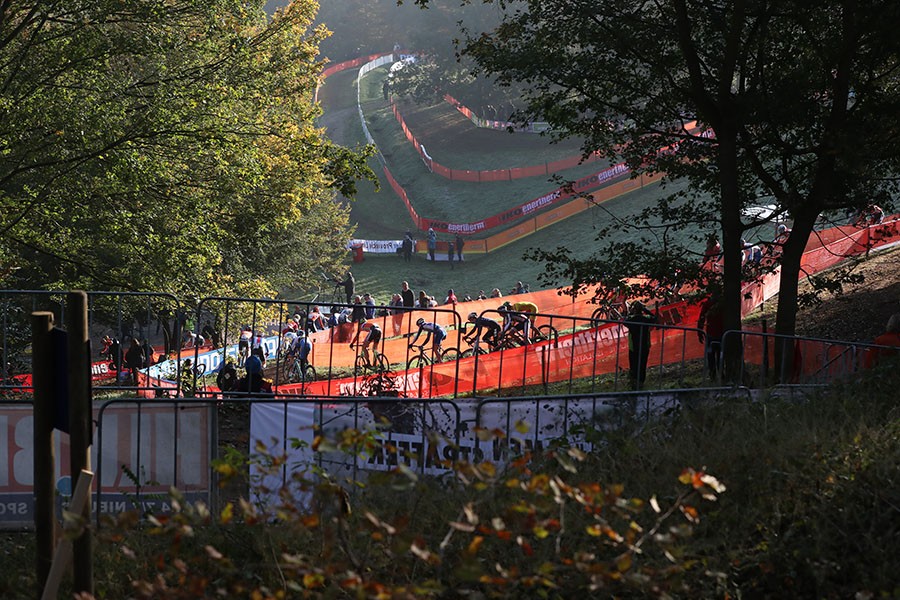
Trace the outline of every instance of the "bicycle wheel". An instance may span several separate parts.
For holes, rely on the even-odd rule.
[[[430,360],[423,355],[418,356],[413,356],[408,363],[408,370],[415,370],[425,368],[430,365]]]
[[[314,367],[308,364],[305,369],[303,375],[303,381],[307,383],[313,382],[317,380],[317,375]]]
[[[366,373],[369,367],[369,363],[363,355],[359,355],[356,359],[354,367],[354,374],[358,375]]]
[[[538,327],[535,331],[535,342],[546,341],[552,341],[555,345],[558,341],[559,334],[554,326],[546,324]]]
[[[382,373],[389,372],[390,368],[389,364],[384,354],[376,353],[375,356],[375,365],[374,365],[376,372]]]
[[[489,353],[488,351],[479,346],[468,349],[462,352],[460,356],[462,358],[469,358],[473,357],[477,355],[482,356]]]
[[[455,348],[448,348],[443,351],[440,358],[442,362],[449,362],[458,360],[460,357],[459,351]]]
[[[281,379],[285,382],[295,382],[294,376],[295,366],[293,360],[287,360],[282,363],[281,370]]]

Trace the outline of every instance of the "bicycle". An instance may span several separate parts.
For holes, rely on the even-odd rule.
[[[606,290],[596,298],[599,306],[592,315],[592,320],[613,321],[620,321],[624,319],[627,314],[628,309],[624,294],[620,289],[615,288]]]
[[[556,346],[558,343],[559,334],[555,327],[549,324],[545,324],[538,327],[531,327],[531,339],[532,343],[551,342]]]
[[[591,319],[599,326],[602,322],[617,321],[622,321],[627,313],[627,310],[624,302],[608,302],[604,301],[593,313]]]
[[[250,339],[243,339],[239,341],[238,353],[237,368],[243,368],[246,361],[250,354]]]
[[[369,373],[384,373],[390,370],[389,362],[384,354],[373,350],[373,357],[370,359],[367,353],[359,351],[354,363],[354,375]],[[354,344],[350,346],[355,349],[361,349],[360,344]]]
[[[418,348],[418,354],[412,357],[407,364],[408,370],[418,369],[426,367],[436,363],[453,361],[459,359],[459,354],[456,348],[449,348],[442,351],[438,357],[436,362],[431,353],[425,353],[425,344],[420,345],[411,345],[410,348]]]
[[[204,378],[206,371],[206,364],[183,364],[181,386],[184,397],[194,397],[207,391],[207,387]]]
[[[285,381],[292,383],[309,383],[317,380],[317,374],[313,365],[307,362],[305,366],[302,365],[300,359],[290,356],[283,368],[283,373]]]
[[[469,358],[478,355],[484,355],[497,350],[493,343],[486,343],[489,349],[487,350],[481,347],[483,341],[480,337],[473,339],[469,337],[461,338],[471,346],[460,354],[460,358]]]

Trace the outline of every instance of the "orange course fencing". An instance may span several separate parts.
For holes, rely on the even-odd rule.
[[[433,173],[453,181],[476,182],[495,182],[547,175],[588,163],[600,160],[601,156],[596,153],[589,155],[586,159],[582,159],[581,155],[570,156],[559,160],[537,165],[488,170],[452,169],[434,161],[414,135],[403,117],[396,102],[391,98],[392,111],[406,138],[414,147],[422,159]],[[456,107],[464,114],[473,114],[467,108],[465,112],[460,109],[461,105],[449,96],[445,96],[445,100]]]

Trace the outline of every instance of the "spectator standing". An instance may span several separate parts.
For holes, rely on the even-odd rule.
[[[633,301],[626,319],[623,324],[628,330],[629,372],[629,377],[632,390],[638,390],[642,389],[645,381],[651,343],[650,334],[652,325],[657,323],[657,317],[640,301]]]
[[[365,315],[366,320],[372,320],[375,318],[376,310],[376,304],[370,293],[364,293]]]
[[[405,261],[410,263],[415,243],[413,238],[411,232],[407,230],[403,239],[401,249],[402,247],[402,253]]]
[[[129,349],[125,352],[125,366],[129,369],[131,377],[132,385],[139,386],[138,370],[144,367],[145,357],[139,340],[135,338],[131,338]]]
[[[390,308],[389,313],[392,317],[393,335],[400,335],[402,331],[403,318],[406,312],[407,312],[404,307],[404,301],[400,293],[394,293],[389,304]]]
[[[484,290],[480,290],[478,295],[476,299],[479,300],[483,300],[487,299],[487,296],[485,294]]]
[[[414,293],[409,287],[409,282],[403,281],[401,285],[401,290],[400,295],[402,299],[402,306],[409,308],[413,308],[415,305],[415,298]]]
[[[455,309],[458,303],[457,295],[456,297],[453,289],[449,289],[444,304],[451,305]]]
[[[873,344],[880,346],[890,346],[900,348],[900,313],[895,313],[889,319],[884,333],[878,336],[873,340]],[[883,348],[872,348],[869,352],[867,366],[871,367],[877,364],[881,358],[885,358],[897,355],[897,351]]]
[[[427,243],[428,253],[431,261],[435,261],[435,254],[437,242],[437,237],[435,232],[433,228],[429,228],[427,236]]]
[[[711,379],[715,380],[718,373],[718,366],[721,358],[722,346],[722,337],[724,333],[724,316],[720,294],[718,290],[713,290],[710,294],[701,304],[697,325],[699,342],[705,343],[705,355],[708,369]]]
[[[353,298],[353,303],[351,315],[350,320],[351,323],[358,323],[365,319],[366,313],[366,308],[362,301],[362,297],[358,295]]]
[[[705,268],[716,271],[719,270],[719,264],[722,254],[722,249],[716,235],[710,234],[707,239],[707,245],[701,263],[701,268]]]
[[[448,261],[450,265],[451,271],[454,267],[453,263],[454,259],[454,245],[452,241],[448,242]]]
[[[142,350],[144,358],[144,362],[143,367],[147,368],[155,364],[155,349],[150,343],[148,339],[144,339],[142,346]]]
[[[490,295],[490,298],[501,298],[502,294],[499,288],[493,288]]]
[[[344,287],[345,295],[347,304],[350,304],[354,297],[355,293],[355,280],[352,272],[348,270],[344,280],[335,279],[335,282]]]
[[[457,233],[455,239],[455,245],[458,262],[463,262],[463,253],[464,239],[461,234]]]
[[[415,308],[426,309],[431,307],[430,301],[430,297],[426,293],[424,290],[420,290],[418,300]]]

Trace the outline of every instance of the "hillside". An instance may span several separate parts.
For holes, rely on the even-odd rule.
[[[803,336],[854,341],[869,342],[883,331],[890,315],[900,312],[900,246],[873,255],[856,263],[849,261],[843,266],[831,270],[847,268],[854,264],[853,272],[863,276],[863,282],[845,285],[842,294],[822,293],[821,304],[801,307],[798,314],[797,334]],[[774,323],[775,305],[774,300],[764,307],[767,318]],[[800,288],[801,293],[812,291],[808,281],[802,281]]]
[[[461,296],[497,287],[505,292],[519,280],[529,282],[534,290],[540,287],[538,277],[542,268],[537,264],[520,259],[526,248],[566,246],[582,259],[597,246],[596,231],[614,217],[628,221],[628,217],[680,186],[670,185],[665,192],[653,187],[615,199],[584,214],[548,228],[486,256],[472,255],[452,272],[447,263],[430,263],[417,256],[410,265],[393,256],[367,256],[364,263],[352,265],[361,291],[370,291],[385,303],[403,280],[441,300],[451,287]],[[798,317],[798,333],[806,336],[865,341],[881,332],[890,314],[900,311],[900,271],[897,267],[898,250],[878,254],[857,264],[853,271],[864,276],[864,282],[846,285],[842,294],[822,293],[820,306],[803,306]],[[467,184],[481,193],[465,191],[460,184],[422,173],[421,161],[403,137],[380,99],[365,101],[371,129],[396,176],[407,175],[410,180],[408,191],[423,215],[440,217],[427,211],[444,199],[444,205],[481,212],[493,193],[481,184]],[[513,153],[509,144],[513,139],[532,145],[534,136],[514,136],[480,131],[447,106],[404,108],[406,118],[447,162],[463,161],[475,154],[487,161],[494,143],[500,158],[514,154],[516,161],[528,162],[529,153],[539,157],[543,152],[537,148]],[[351,206],[351,217],[359,223],[358,236],[379,239],[397,238],[413,225],[405,209],[394,193],[382,181],[382,190],[376,193],[368,183],[362,183],[358,199]],[[345,144],[359,143],[362,133],[356,109],[352,72],[335,75],[322,89],[320,98],[325,109],[321,122],[331,137]],[[536,178],[518,182],[533,186],[536,193],[543,191],[549,182]],[[774,322],[776,301],[770,301],[762,310],[768,321]],[[811,286],[804,281],[800,293],[811,291]],[[380,164],[373,158],[372,167],[380,174]],[[376,77],[362,87],[375,87]],[[764,231],[747,239],[765,238]],[[467,151],[456,153],[461,143]],[[322,296],[330,295],[329,289],[322,289]],[[374,95],[364,89],[363,98]],[[472,201],[478,208],[463,206]],[[575,149],[574,145],[565,148],[566,153]],[[623,237],[635,235],[622,230]],[[504,202],[513,203],[509,195]]]

